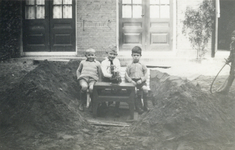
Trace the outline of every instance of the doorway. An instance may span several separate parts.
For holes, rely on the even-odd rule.
[[[119,0],[119,46],[120,50],[129,50],[135,46],[140,46],[143,50],[152,51],[168,51],[172,50],[172,35],[173,29],[172,24],[173,20],[172,17],[173,11],[172,0]]]
[[[64,51],[68,52],[75,51],[75,0],[24,0],[23,3],[23,51],[26,52],[51,52],[51,51],[55,52]]]
[[[235,31],[235,1],[233,0],[220,0],[220,17],[218,20],[218,49],[221,50],[229,50],[229,46],[231,41],[231,34],[234,29]]]

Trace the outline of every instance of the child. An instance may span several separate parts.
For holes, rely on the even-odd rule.
[[[82,101],[80,105],[79,104],[79,108],[82,112],[84,110],[84,106],[86,102],[86,94],[87,90],[91,96],[92,95],[93,87],[96,81],[100,80],[101,74],[100,62],[95,60],[95,50],[90,48],[91,49],[87,49],[85,53],[86,60],[82,60],[80,63],[76,72],[77,78],[81,87],[81,99]]]
[[[147,68],[144,64],[140,62],[141,54],[142,50],[139,46],[135,46],[132,50],[132,56],[133,60],[131,64],[127,66],[126,70],[125,77],[127,81],[133,83],[136,87],[138,89],[143,91],[143,95],[144,109],[143,111],[141,101],[141,97],[142,96],[138,95],[136,100],[135,101],[135,106],[138,113],[141,114],[145,111],[147,111],[149,110],[147,102],[147,98],[148,90],[147,86],[146,81],[148,77],[147,72]]]
[[[108,55],[101,63],[101,67],[103,75],[103,77],[102,81],[106,82],[119,83],[121,82],[121,78],[119,74],[120,63],[119,59],[116,58],[117,54],[117,51],[116,46],[112,46],[107,52],[107,56]],[[115,114],[118,118],[120,116],[119,113],[119,108],[120,102],[116,102],[115,105]],[[106,103],[101,104],[105,107]]]
[[[228,78],[226,82],[218,92],[219,93],[224,94],[228,94],[229,91],[234,79],[235,71],[235,30],[234,30],[231,35],[230,51],[230,54],[226,62],[226,63],[230,63],[231,61],[230,73]]]
[[[119,83],[121,82],[121,78],[119,74],[120,63],[119,59],[116,58],[117,54],[116,46],[114,46],[110,48],[111,49],[107,51],[108,57],[104,58],[106,59],[101,62],[101,67],[103,75],[103,81],[106,82]]]

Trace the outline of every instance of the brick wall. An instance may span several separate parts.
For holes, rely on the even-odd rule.
[[[105,50],[111,45],[116,44],[116,33],[117,33],[116,29],[117,25],[116,20],[116,14],[117,16],[116,9],[117,9],[116,0],[76,0],[77,12],[77,25],[76,32],[77,30],[76,36],[77,44],[78,56],[83,56],[86,49],[91,48],[96,49],[98,57],[103,57],[105,54]],[[177,0],[173,2],[176,3],[176,33],[176,53],[178,57],[196,57],[196,51],[192,49],[189,41],[182,33],[182,22],[184,18],[184,14],[187,6],[193,7],[197,8],[198,6],[203,0]],[[208,47],[208,54],[211,50],[211,42],[209,42]]]
[[[89,48],[94,48],[97,52],[97,56],[102,56],[105,54],[105,50],[111,45],[115,44],[116,42],[116,0],[78,0],[76,1],[77,5],[77,30],[76,36],[77,44],[78,56],[83,56],[84,54],[84,50],[88,49]]]

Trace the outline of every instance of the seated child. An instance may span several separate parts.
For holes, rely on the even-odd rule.
[[[84,106],[86,103],[86,92],[89,92],[91,98],[92,96],[93,87],[96,81],[100,80],[102,71],[101,73],[100,62],[96,60],[95,59],[95,50],[90,48],[91,49],[87,49],[85,53],[86,59],[81,61],[76,72],[77,78],[81,87],[81,94],[80,92],[82,102],[81,103],[79,106],[79,110],[83,111],[84,110]]]
[[[107,51],[108,57],[104,58],[106,59],[101,62],[101,67],[103,75],[103,79],[101,79],[105,82],[119,83],[121,82],[121,78],[119,74],[119,70],[121,65],[120,66],[120,62],[119,59],[116,58],[117,54],[116,46],[114,46],[110,48],[111,49]]]
[[[103,75],[103,77],[102,81],[106,82],[119,83],[121,82],[121,78],[119,74],[120,63],[119,59],[116,58],[117,54],[116,46],[112,46],[107,52],[107,56],[108,55],[101,63],[101,67]],[[119,108],[120,102],[116,102],[115,106],[115,110],[116,112],[115,114],[118,118],[119,114]],[[102,104],[105,105],[105,103]]]
[[[147,77],[148,79],[147,71],[147,67],[142,63],[140,61],[142,49],[138,46],[135,46],[132,50],[132,56],[133,60],[132,63],[127,66],[125,75],[125,79],[129,82],[133,83],[136,87],[138,89],[143,91],[143,94],[144,110],[143,112],[141,101],[141,96],[139,95],[137,95],[137,99],[135,101],[135,106],[138,113],[141,114],[145,111],[147,111],[149,110],[147,100],[148,88],[146,83]]]

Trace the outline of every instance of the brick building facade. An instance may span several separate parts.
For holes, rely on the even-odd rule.
[[[97,52],[101,54],[102,55],[107,48],[111,45],[112,45],[116,44],[117,40],[116,33],[117,35],[117,15],[116,8],[117,10],[116,1],[114,0],[98,0],[100,1],[89,0],[83,1],[85,0],[77,0],[76,6],[77,10],[76,16],[77,22],[76,20],[77,25],[76,32],[77,49],[77,53],[79,56],[83,54],[82,52],[86,49],[90,48],[91,47],[97,50]]]
[[[120,0],[115,0],[117,1],[112,0],[96,1],[88,0],[84,1],[80,0],[77,0],[77,11],[76,15],[77,23],[76,39],[77,43],[77,54],[80,55],[84,49],[91,47],[95,48],[102,54],[106,48],[107,49],[109,45],[119,45],[118,39],[120,38],[118,33],[119,26],[119,22],[118,24],[119,19],[118,15],[119,15]],[[184,18],[186,7],[190,6],[196,8],[204,0],[196,0],[192,1],[182,0],[176,0],[171,3],[173,11],[172,20],[172,46],[170,50],[172,53],[169,55],[174,55],[177,57],[190,57],[190,56],[194,57],[197,53],[192,49],[188,40],[182,33],[182,28],[183,26],[182,21]],[[210,41],[208,45],[208,51],[209,49],[208,55],[210,55],[211,45]],[[152,51],[150,51],[151,56]],[[159,53],[164,53],[163,51]]]
[[[147,57],[151,58],[156,56],[165,57],[196,57],[196,52],[191,47],[190,43],[186,37],[182,34],[182,29],[185,11],[188,6],[197,8],[204,0],[195,0],[191,1],[185,0],[105,0],[55,0],[51,1],[43,0],[31,0],[29,1],[21,1],[20,7],[21,11],[21,26],[20,43],[19,47],[21,56],[42,56],[46,55],[55,56],[83,56],[86,49],[91,47],[97,50],[98,57],[103,57],[107,49],[112,45],[117,45],[119,51],[120,57],[125,57],[133,46],[138,45],[142,47]],[[213,43],[211,38],[207,47],[208,51],[207,55],[210,57],[213,48],[212,45],[218,44],[217,41]],[[225,0],[230,2],[228,6],[234,3],[230,0]],[[213,0],[217,5],[220,0]],[[218,33],[217,29],[213,32]],[[219,11],[217,7],[216,12]]]

